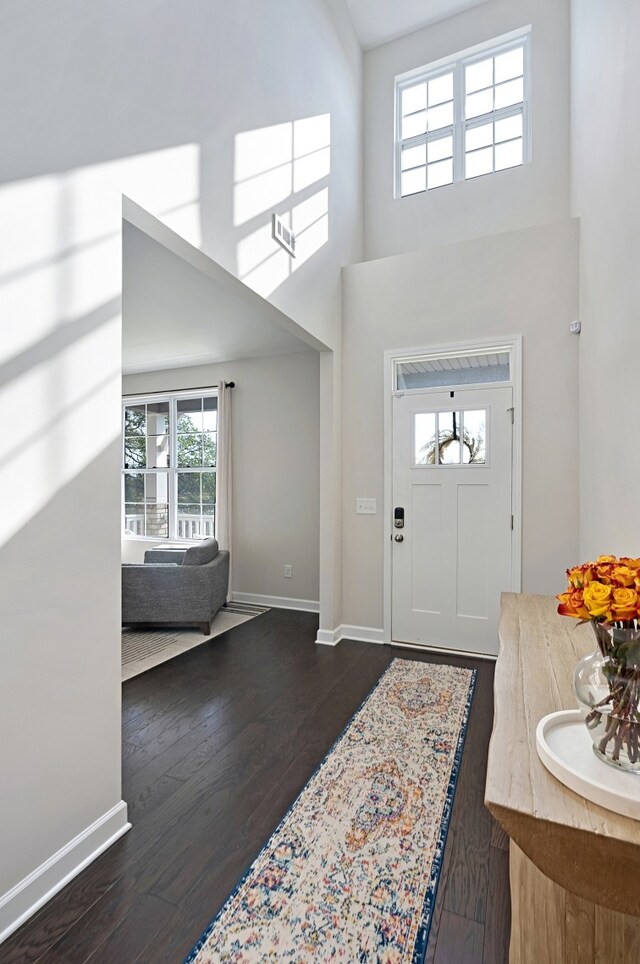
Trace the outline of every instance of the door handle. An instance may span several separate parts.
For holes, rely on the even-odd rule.
[[[404,536],[399,533],[394,536],[394,540],[399,543],[403,542],[404,540]]]

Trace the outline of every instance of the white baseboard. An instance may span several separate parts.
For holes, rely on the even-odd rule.
[[[317,613],[319,612],[319,602],[308,600],[232,591],[231,596],[232,600],[240,603],[246,603],[268,607],[282,608]]]
[[[332,646],[336,646],[340,640],[340,637],[336,635],[336,631],[330,630],[318,630],[315,644]]]
[[[0,898],[0,944],[69,882],[120,837],[132,827],[127,818],[127,807],[125,801],[121,801],[83,831]]]
[[[342,639],[357,641],[361,641],[376,644],[384,644],[384,633],[383,629],[346,624],[342,624],[334,630],[319,630],[316,639],[316,644],[336,646]]]

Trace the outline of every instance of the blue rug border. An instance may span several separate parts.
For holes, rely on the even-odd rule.
[[[471,673],[467,698],[446,796],[431,874],[423,906],[422,918],[414,946],[412,964],[422,964],[426,953],[437,889],[459,771],[476,679],[477,672],[474,668]],[[208,938],[225,909],[242,887],[255,865],[267,850],[273,838],[279,831],[311,782],[322,769],[333,750],[338,747],[356,718],[371,699],[397,660],[402,661],[402,657],[394,657],[367,695],[354,712],[318,765],[314,770],[278,824],[256,856],[251,861],[218,911],[211,920],[190,952],[184,960],[182,964],[191,964],[205,945]],[[418,942],[425,943],[420,956],[416,957]],[[423,662],[415,660],[404,660],[408,662]],[[452,667],[458,669],[468,667]]]
[[[467,698],[460,726],[460,731],[446,795],[430,876],[423,904],[422,917],[415,940],[412,964],[423,964],[426,955],[441,872],[448,833],[455,797],[456,790],[477,677],[477,670],[473,669],[470,676]]]

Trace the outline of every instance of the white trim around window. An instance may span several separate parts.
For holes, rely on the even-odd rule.
[[[519,166],[531,160],[531,85],[530,26],[461,53],[454,57],[398,76],[395,80],[395,138],[394,197],[402,198],[457,182]]]

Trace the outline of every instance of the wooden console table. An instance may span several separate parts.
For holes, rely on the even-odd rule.
[[[499,657],[496,665],[494,727],[489,749],[485,804],[510,838],[510,877],[512,908],[510,964],[637,964],[640,960],[640,822],[598,807],[565,787],[547,771],[537,756],[535,734],[538,721],[549,712],[576,707],[571,683],[576,662],[595,647],[591,629],[557,615],[553,597],[505,593],[502,598]]]

